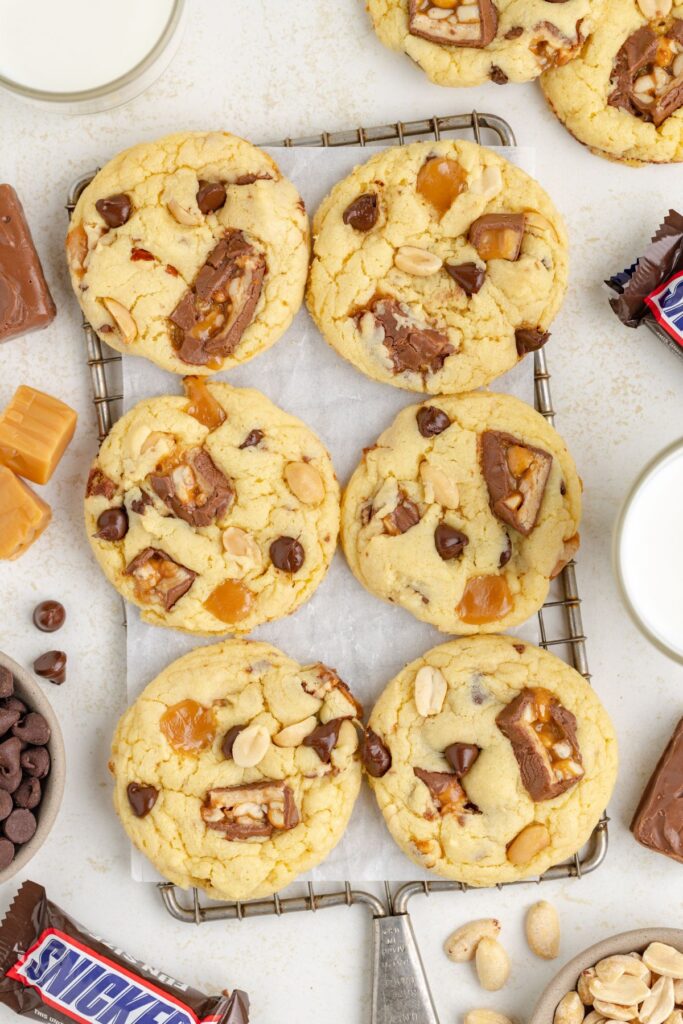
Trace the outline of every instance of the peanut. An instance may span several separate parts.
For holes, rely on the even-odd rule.
[[[550,845],[550,835],[546,826],[538,822],[532,822],[523,829],[518,834],[509,844],[507,850],[507,859],[515,866],[523,867],[530,863],[541,851]]]
[[[554,1015],[554,1024],[582,1024],[584,1016],[584,1006],[577,992],[575,991],[570,991],[561,999],[556,1008]]]
[[[454,962],[464,962],[473,960],[478,945],[483,937],[496,938],[500,932],[500,924],[498,920],[490,918],[476,920],[466,923],[452,933],[444,944],[444,949],[448,958]]]
[[[496,939],[484,936],[478,944],[475,953],[475,966],[480,985],[487,991],[497,991],[503,987],[508,979],[510,972],[510,963],[509,958],[504,948]]]
[[[270,734],[263,724],[245,727],[237,736],[232,747],[232,757],[236,765],[244,768],[256,766],[264,757],[270,744]]]
[[[321,503],[325,495],[325,488],[321,475],[313,466],[308,463],[302,461],[290,463],[285,467],[284,476],[290,490],[304,504],[316,505]]]
[[[280,747],[292,747],[299,746],[305,737],[310,734],[317,724],[317,720],[315,716],[311,716],[303,720],[285,727],[273,736],[273,742]]]
[[[397,268],[410,275],[420,277],[429,277],[441,269],[443,262],[439,256],[416,246],[404,245],[397,250],[394,257],[394,263]]]
[[[112,298],[105,297],[101,301],[114,321],[123,342],[129,344],[133,342],[137,336],[138,332],[137,326],[129,310],[116,300]]]
[[[415,677],[414,690],[414,699],[419,714],[423,717],[427,717],[439,714],[443,706],[447,690],[447,683],[442,673],[437,669],[430,666],[422,666]]]
[[[546,901],[539,901],[532,906],[527,913],[525,926],[527,941],[532,952],[540,958],[551,960],[558,956],[560,943],[560,926],[558,913],[554,906]]]
[[[650,970],[659,975],[669,977],[678,980],[683,979],[683,954],[671,946],[663,943],[653,942],[643,952],[643,961]]]

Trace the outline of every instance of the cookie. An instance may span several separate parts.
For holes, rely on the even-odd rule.
[[[168,666],[145,690],[120,719],[113,740],[110,767],[115,780],[114,805],[128,836],[165,878],[182,887],[198,886],[215,898],[237,900],[268,896],[322,861],[342,837],[360,787],[361,771],[357,753],[358,741],[354,720],[363,711],[336,673],[322,664],[302,667],[269,644],[234,640],[196,649]]]
[[[309,598],[326,573],[335,550],[339,524],[339,488],[329,454],[318,438],[301,422],[283,411],[257,391],[194,378],[185,378],[187,396],[162,396],[142,401],[118,421],[102,445],[88,478],[85,502],[86,529],[99,566],[123,597],[141,607],[144,621],[206,636],[248,632],[262,623],[288,615]]]
[[[225,132],[175,134],[151,143],[142,143],[114,157],[84,190],[73,212],[66,245],[71,281],[84,314],[102,340],[119,351],[144,356],[174,373],[208,374],[240,364],[270,347],[284,333],[301,304],[309,260],[309,223],[300,195],[268,155],[247,142]]]
[[[562,220],[545,192],[529,176],[491,151],[468,141],[421,142],[381,151],[336,185],[314,217],[314,254],[307,293],[308,308],[328,343],[370,378],[422,393],[454,393],[483,385],[511,368],[527,353],[546,343],[548,328],[562,301],[567,285],[567,240]]]
[[[629,164],[674,162],[683,160],[683,3],[674,3],[670,0],[607,0],[604,14],[577,58],[568,65],[548,71],[541,80],[543,90],[552,110],[569,131],[596,154]]]
[[[460,396],[441,396],[425,404],[404,408],[375,444],[366,450],[347,487],[342,501],[342,542],[349,565],[360,582],[375,595],[400,606],[446,633],[465,634],[496,631],[523,623],[545,602],[551,581],[578,550],[582,489],[573,460],[561,438],[539,413],[516,398],[502,394],[474,393]]]
[[[597,20],[603,5],[602,0],[453,0],[368,0],[368,9],[379,38],[387,47],[407,54],[436,84],[447,86],[473,86],[490,80],[497,84],[528,81],[537,78],[546,68],[564,64],[576,54]]]
[[[373,749],[384,751],[384,760],[365,756],[369,779],[392,837],[414,862],[442,876],[474,886],[487,886],[538,875],[576,853],[588,839],[610,798],[617,772],[617,742],[609,717],[589,685],[573,668],[543,650],[508,636],[479,636],[450,642],[426,652],[389,683],[372,711],[368,726]]]

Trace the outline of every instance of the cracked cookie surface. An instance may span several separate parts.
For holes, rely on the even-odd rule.
[[[553,69],[542,76],[541,85],[551,109],[575,138],[599,155],[629,164],[674,162],[683,160],[683,3],[673,3],[669,0],[608,0],[603,16],[578,57],[565,67]]]
[[[188,397],[166,396],[143,400],[118,421],[105,440],[90,472],[85,499],[86,528],[95,556],[108,579],[126,599],[140,606],[144,621],[202,635],[244,634],[259,624],[288,615],[309,598],[326,573],[335,550],[339,524],[339,488],[329,454],[317,436],[300,421],[278,408],[258,391],[186,378]]]
[[[309,227],[304,205],[295,187],[282,175],[273,159],[250,143],[225,132],[173,134],[152,143],[142,143],[114,157],[83,191],[73,213],[67,240],[67,257],[74,290],[85,316],[103,341],[119,351],[142,355],[171,372],[207,374],[245,362],[273,344],[289,326],[302,301],[309,260]]]
[[[502,394],[475,393],[458,396],[438,396],[421,405],[406,407],[364,455],[347,486],[342,502],[342,542],[349,565],[359,581],[375,595],[396,604],[447,633],[495,632],[522,623],[545,602],[551,580],[578,549],[578,529],[581,512],[581,486],[572,457],[558,434],[537,411],[516,398]]]
[[[567,62],[574,56],[597,20],[604,5],[602,0],[475,0],[368,0],[367,7],[380,40],[388,47],[406,53],[435,83],[446,86],[472,86],[491,80],[498,84],[529,81],[536,78],[548,67]]]
[[[561,304],[567,285],[567,238],[562,220],[546,193],[529,176],[487,148],[465,141],[444,141],[395,147],[378,153],[335,186],[314,215],[314,255],[307,292],[307,307],[327,341],[345,358],[371,378],[411,390],[436,394],[465,391],[493,380],[547,340],[547,330]]]
[[[217,899],[247,899],[268,896],[322,861],[342,837],[362,781],[353,720],[363,711],[334,672],[321,664],[303,667],[269,644],[235,640],[197,649],[169,665],[145,690],[120,719],[113,740],[110,768],[114,777],[114,806],[130,838],[164,877],[182,887],[198,886]]]
[[[611,795],[617,772],[617,741],[609,718],[593,690],[574,669],[550,654],[511,636],[469,637],[436,647],[402,671],[384,690],[370,716],[369,725],[391,753],[391,766],[382,777],[369,779],[391,835],[407,855],[418,864],[442,876],[476,886],[486,886],[539,874],[575,853],[587,841]],[[576,783],[552,799],[534,799],[525,786],[515,750],[495,720],[523,691],[542,689],[546,699],[560,705],[566,718],[575,720],[575,741],[582,772]],[[434,679],[442,680],[441,701],[419,713],[421,678]],[[450,786],[450,801],[444,801],[444,774]]]

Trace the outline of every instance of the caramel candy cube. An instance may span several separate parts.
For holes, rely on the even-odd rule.
[[[41,534],[50,522],[51,516],[50,506],[39,497],[7,467],[0,465],[0,559],[15,559],[21,556]]]
[[[38,484],[44,484],[48,482],[74,434],[77,418],[76,412],[61,401],[25,385],[20,385],[9,404],[0,415],[0,462],[18,474]]]

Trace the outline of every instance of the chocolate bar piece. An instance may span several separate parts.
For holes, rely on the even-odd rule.
[[[0,1003],[18,1014],[53,1024],[82,1024],[162,1022],[176,1024],[248,1024],[249,997],[240,989],[209,996],[136,959],[115,945],[93,935],[47,898],[44,887],[27,880],[22,885],[0,925]]]
[[[284,781],[274,780],[209,790],[201,810],[201,816],[207,827],[224,833],[226,840],[245,841],[270,838],[275,831],[287,831],[299,824],[300,818],[292,789]]]
[[[466,21],[458,19],[455,9],[449,11],[445,5],[433,3],[429,0],[409,0],[409,30],[411,34],[441,45],[460,46],[482,48],[489,45],[496,36],[498,21],[497,10],[492,0],[478,0],[468,5],[469,16]],[[446,17],[434,18],[430,13],[435,10]]]
[[[8,184],[0,184],[0,343],[13,337],[46,327],[56,317],[56,308],[43,274],[42,268],[21,203],[14,189]]]
[[[683,718],[678,723],[670,740],[645,788],[631,825],[631,831],[638,842],[647,848],[683,863]]]
[[[488,490],[491,510],[500,521],[512,527],[524,536],[529,536],[537,522],[545,490],[552,465],[552,457],[548,452],[532,446],[509,434],[489,429],[480,436],[481,469]]]

